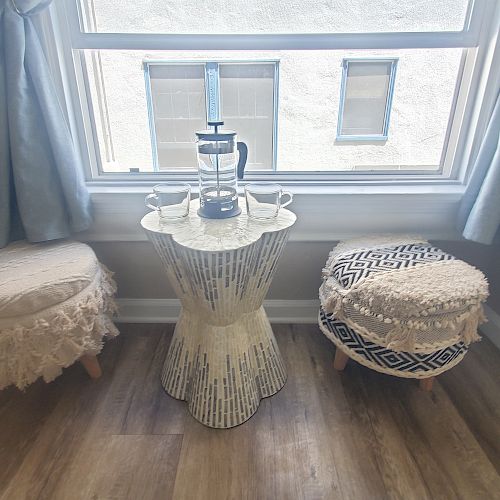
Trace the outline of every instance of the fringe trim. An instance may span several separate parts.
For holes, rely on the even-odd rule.
[[[461,355],[457,356],[452,362],[448,363],[437,369],[426,371],[407,372],[381,366],[376,363],[370,361],[349,348],[335,337],[322,323],[320,313],[318,314],[318,324],[322,333],[350,358],[355,361],[375,371],[386,374],[402,378],[415,379],[421,379],[436,376],[454,367],[464,358],[468,351],[466,351]]]
[[[345,323],[367,339],[379,345],[398,351],[421,353],[434,351],[462,341],[468,346],[473,342],[482,340],[477,331],[479,325],[487,321],[483,309],[482,303],[478,300],[476,304],[468,305],[463,312],[452,317],[438,318],[427,317],[422,320],[415,318],[403,320],[386,318],[382,315],[371,314],[372,318],[382,322],[395,324],[387,335],[381,335],[352,320],[345,312],[345,305],[349,304],[363,314],[365,312],[351,302],[347,295],[349,291],[340,288],[330,283],[328,288],[320,288],[320,305],[327,314],[333,314],[335,318]],[[428,343],[416,343],[416,337],[417,331],[431,331],[443,327],[453,328],[453,334],[440,342]]]
[[[485,321],[482,304],[488,296],[488,283],[483,274],[472,266],[457,259],[424,263],[402,270],[398,269],[371,274],[345,289],[330,273],[338,255],[355,252],[363,249],[384,248],[410,243],[429,244],[426,240],[414,235],[400,235],[390,234],[369,236],[339,243],[331,252],[323,272],[323,283],[320,288],[319,295],[322,308],[328,314],[332,314],[372,342],[395,351],[418,352],[430,352],[462,341],[467,345],[481,339],[477,332],[478,325]],[[413,288],[406,283],[411,277],[422,282],[424,288],[432,288],[433,293],[420,293],[415,295]],[[458,283],[464,283],[463,297],[448,285],[449,276],[454,274],[459,277]],[[421,338],[428,330],[429,338],[433,339],[433,330],[445,329],[440,339],[429,342],[417,342],[417,336]],[[351,319],[353,308],[360,322],[364,316],[370,325],[369,329]],[[379,332],[374,325],[384,323]]]
[[[445,325],[454,327],[454,331],[458,331],[458,339],[462,341],[468,346],[473,342],[481,340],[477,332],[479,324],[486,321],[481,304],[470,308],[465,312],[452,320],[440,320],[432,321],[422,329],[422,323],[417,321],[406,323],[400,323],[393,328],[385,338],[385,346],[395,351],[399,351],[414,352],[416,348],[416,334],[417,330],[431,330]]]
[[[445,347],[461,340],[467,345],[481,339],[477,332],[478,325],[486,321],[482,304],[488,296],[488,284],[486,278],[476,269],[461,261],[451,260],[431,263],[405,270],[405,276],[418,275],[424,266],[425,274],[434,273],[442,277],[452,272],[460,272],[463,279],[470,278],[472,285],[466,293],[474,296],[462,300],[456,296],[445,302],[442,298],[424,299],[419,305],[418,311],[412,310],[405,311],[404,301],[411,301],[411,295],[405,296],[396,282],[396,290],[392,291],[383,280],[403,271],[397,270],[378,273],[359,281],[348,289],[344,288],[331,276],[324,281],[320,289],[320,302],[326,313],[332,314],[371,341],[395,351],[422,352]],[[346,310],[354,310],[373,321],[387,324],[385,329],[390,328],[388,333],[377,333],[373,328],[369,330],[351,319]],[[442,328],[450,329],[450,333],[439,341],[424,344],[416,342],[417,332],[431,331]],[[381,297],[390,305],[391,296],[394,300],[393,307],[383,306],[387,311],[382,310],[382,302],[375,300]],[[396,318],[393,308],[399,304],[403,308]],[[439,268],[450,268],[454,268],[443,273]],[[381,296],[376,296],[378,286]]]
[[[49,383],[62,373],[62,369],[72,364],[84,354],[97,354],[103,349],[103,336],[114,337],[119,333],[109,316],[116,312],[117,307],[113,297],[116,291],[116,286],[111,273],[105,266],[101,265],[101,272],[89,293],[65,311],[61,311],[50,317],[37,319],[28,326],[22,325],[0,330],[0,389],[11,384],[23,389],[41,376]]]

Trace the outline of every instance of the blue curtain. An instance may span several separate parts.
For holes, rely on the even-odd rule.
[[[0,0],[0,248],[21,235],[31,242],[38,242],[67,237],[72,233],[87,229],[91,222],[90,201],[81,170],[81,161],[75,149],[69,128],[59,101],[38,35],[31,19],[48,6],[51,0]]]
[[[481,144],[465,194],[463,198],[459,213],[459,227],[463,232],[463,236],[467,239],[481,243],[491,244],[500,225],[500,145],[499,141],[500,135],[500,94],[499,94],[484,137]]]

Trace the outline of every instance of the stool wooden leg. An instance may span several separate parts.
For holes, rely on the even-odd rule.
[[[98,378],[103,374],[96,356],[94,355],[82,355],[79,360],[84,367],[91,379],[96,379]]]
[[[336,347],[336,351],[334,361],[334,369],[338,371],[343,371],[349,359],[348,355],[344,353],[341,349],[337,348]]]
[[[420,379],[419,384],[420,389],[428,392],[432,390],[434,379],[434,377],[430,377],[428,378]]]

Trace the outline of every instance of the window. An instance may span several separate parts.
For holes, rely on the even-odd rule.
[[[61,50],[69,50],[74,67],[73,99],[83,118],[77,120],[78,133],[88,152],[88,177],[94,179],[135,179],[139,176],[187,177],[196,175],[194,131],[206,127],[207,118],[217,115],[249,145],[249,179],[266,178],[270,175],[299,182],[346,181],[395,177],[431,180],[461,177],[471,146],[466,139],[482,63],[491,2],[484,0],[421,1],[416,5],[394,0],[368,3],[364,0],[336,3],[307,0],[279,3],[268,0],[222,2],[218,0],[190,0],[158,4],[144,0],[120,2],[116,0],[69,0],[57,3],[58,13],[66,19],[68,41]]]
[[[358,60],[352,59],[344,59],[342,64],[343,68],[340,95],[340,105],[337,132],[337,140],[387,140],[391,107],[397,60],[369,59]]]
[[[190,62],[186,63],[159,61],[144,61],[153,161],[155,171],[193,168],[197,161],[193,142],[196,130],[206,129],[206,122],[223,120],[226,128],[238,131],[238,136],[249,148],[247,170],[269,170],[274,168],[277,118],[277,62]]]
[[[171,1],[153,2],[149,0],[122,1],[104,0],[82,0],[84,30],[88,32],[117,33],[172,33],[195,34],[225,33],[229,34],[282,33],[328,33],[407,32],[461,31],[467,19],[468,9],[468,0],[447,0],[440,2],[433,0],[421,0],[414,2],[396,0],[374,1],[372,8],[366,0],[351,0],[343,7],[341,2],[325,2],[321,4],[313,0],[289,0],[289,7],[273,0],[233,0],[229,3],[225,0],[187,0],[183,2]]]

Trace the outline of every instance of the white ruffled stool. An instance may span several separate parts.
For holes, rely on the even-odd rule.
[[[477,327],[483,320],[483,302],[487,299],[488,289],[486,279],[480,271],[418,237],[391,235],[382,235],[341,242],[332,250],[323,274],[323,283],[320,289],[321,308],[319,318],[319,325],[322,331],[337,347],[334,365],[337,370],[343,370],[349,358],[377,371],[401,377],[420,379],[423,390],[430,390],[435,376],[453,367],[463,359],[471,342],[478,340]]]
[[[110,318],[115,309],[113,297],[116,287],[108,270],[99,263],[92,249],[83,243],[67,241],[32,244],[21,242],[13,243],[0,251],[0,389],[12,384],[22,389],[41,376],[47,383],[61,374],[62,370],[79,359],[93,379],[101,375],[96,355],[103,348],[103,336],[116,336],[118,332]]]

